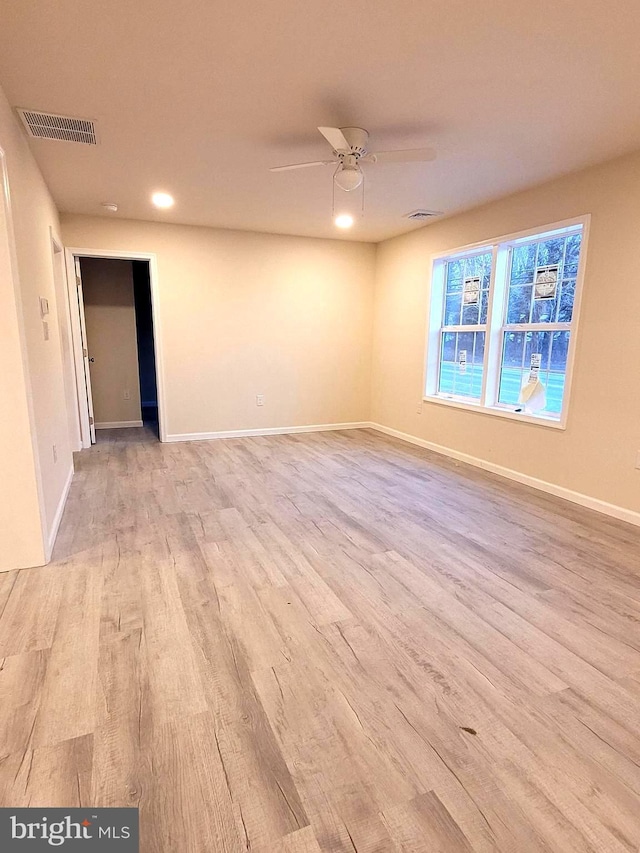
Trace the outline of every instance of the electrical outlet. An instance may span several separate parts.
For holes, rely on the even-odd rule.
[[[126,388],[123,392],[123,399],[126,400],[130,400],[130,391],[127,389]]]
[[[417,406],[416,410],[417,414],[422,414],[422,401],[420,401]]]
[[[256,395],[256,405],[260,407],[260,406],[264,406],[264,395],[259,394],[261,395]]]
[[[56,444],[53,444],[52,446],[52,450],[53,460],[55,464],[57,461],[57,448]]]

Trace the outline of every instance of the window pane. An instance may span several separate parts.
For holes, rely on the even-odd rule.
[[[443,326],[461,325],[462,291],[461,287],[456,293],[447,294],[445,300],[445,308],[443,320]]]
[[[480,400],[482,382],[485,332],[443,332],[442,337],[438,393],[464,397],[470,399]]]
[[[546,396],[546,404],[542,412],[559,416],[562,406],[570,332],[564,331],[548,332],[544,331],[512,332],[504,332],[502,361],[498,401],[503,404],[518,406],[521,387],[528,382],[530,370],[535,364],[539,364],[538,378],[545,388]]]
[[[488,315],[488,306],[489,296],[488,283],[487,285],[487,289],[483,289],[480,294],[480,315],[479,320],[480,324],[486,324]]]
[[[566,377],[567,358],[571,333],[567,331],[553,333],[552,338],[550,359],[546,390],[546,412],[559,415],[561,411]]]
[[[567,238],[555,238],[538,243],[538,249],[537,266],[543,266],[561,262],[563,257],[564,249],[564,245]]]
[[[563,276],[566,277],[576,276],[577,274],[581,242],[581,234],[574,234],[566,239],[566,246],[564,263]]]
[[[532,283],[534,276],[536,253],[536,244],[526,244],[528,245],[514,247],[512,255],[511,284],[519,284]]]
[[[447,262],[446,269],[446,292],[448,293],[462,290],[462,284],[464,265],[464,261],[459,259]]]
[[[464,305],[462,313],[462,325],[477,325],[479,318],[479,304],[472,304],[470,305]]]
[[[572,319],[576,282],[575,278],[562,281],[558,303],[558,322],[570,322]]]
[[[552,322],[556,322],[557,303],[560,296],[559,289],[556,287],[555,294],[552,298],[534,298],[531,319],[532,323]]]
[[[522,382],[522,375],[524,359],[524,352],[526,332],[505,332],[503,342],[503,354],[498,401],[503,404],[512,405],[517,404]]]
[[[521,369],[524,362],[524,352],[525,332],[507,332],[504,334],[503,349],[503,366]]]
[[[465,275],[479,275],[486,279],[486,286],[488,286],[488,280],[491,274],[492,256],[491,251],[483,254],[475,256],[465,259]]]
[[[456,342],[457,338],[456,333],[444,333],[442,343],[442,354],[441,358],[443,362],[451,363],[455,363],[456,357]]]
[[[525,333],[525,347],[523,371],[525,381],[531,366],[531,359],[533,354],[538,354],[540,357],[539,361],[540,365],[540,379],[543,380],[543,374],[548,368],[549,356],[551,341],[553,333],[549,332],[532,331]]]
[[[509,290],[509,295],[507,313],[507,323],[526,323],[530,322],[531,303],[533,290],[532,285],[526,286],[511,286]]]

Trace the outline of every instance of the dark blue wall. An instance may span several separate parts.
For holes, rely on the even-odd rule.
[[[149,268],[148,261],[133,261],[134,300],[135,305],[141,400],[143,407],[157,407],[156,365],[155,358]]]

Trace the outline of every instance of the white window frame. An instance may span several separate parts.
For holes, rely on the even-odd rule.
[[[558,429],[566,429],[573,375],[589,235],[590,214],[517,232],[432,255],[423,382],[423,402],[443,405]],[[442,337],[446,263],[453,259],[489,252],[493,253],[486,323],[472,326],[447,327],[447,331],[485,332],[484,368],[481,395],[478,401],[465,397],[439,393],[440,351]],[[582,237],[571,323],[507,324],[505,305],[507,299],[511,251],[512,247],[574,233],[581,226]],[[570,331],[562,409],[559,417],[543,414],[531,415],[516,411],[516,406],[500,403],[498,399],[504,331],[537,331]]]

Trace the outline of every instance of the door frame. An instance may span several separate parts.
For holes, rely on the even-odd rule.
[[[68,336],[69,358],[68,362],[64,356],[64,347],[62,350],[65,392],[70,445],[73,453],[82,449],[80,426],[80,401],[77,391],[78,383],[72,330],[73,316],[69,299],[68,279],[64,247],[62,241],[50,225],[51,254],[54,277],[54,285],[58,310],[58,322],[61,338],[65,332]]]
[[[91,445],[96,444],[96,429],[95,424],[90,366],[89,347],[87,336],[84,297],[84,290],[82,280],[81,259],[74,255],[74,266],[76,289],[76,296],[80,327],[80,345],[82,353],[82,360],[84,375],[84,383],[83,410],[86,403],[86,415],[85,426],[88,419],[89,429],[89,440]]]
[[[80,319],[76,280],[75,258],[100,258],[108,260],[148,261],[149,267],[154,346],[156,369],[156,385],[157,393],[159,438],[161,442],[166,441],[166,403],[161,325],[160,321],[157,255],[153,253],[65,247],[69,303],[71,308],[73,349],[76,372],[78,399],[83,402],[80,406],[80,429],[83,449],[91,446],[88,403],[85,383],[91,379],[86,377],[81,338]]]

